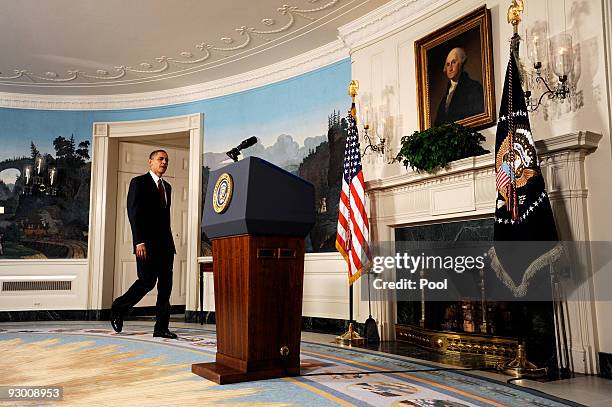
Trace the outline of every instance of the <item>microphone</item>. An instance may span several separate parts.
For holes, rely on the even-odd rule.
[[[253,136],[249,138],[244,140],[236,147],[225,153],[235,162],[239,161],[238,160],[238,154],[239,156],[241,150],[248,148],[252,146],[258,142],[258,141],[257,137]]]

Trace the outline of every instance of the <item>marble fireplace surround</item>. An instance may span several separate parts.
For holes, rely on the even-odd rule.
[[[375,241],[394,241],[396,227],[489,217],[493,215],[496,195],[495,180],[494,153],[489,153],[481,156],[468,158],[452,162],[449,167],[434,174],[420,173],[410,170],[401,175],[366,182],[366,193],[369,199],[371,239]],[[586,156],[595,150],[602,136],[591,132],[579,131],[535,142],[561,240],[589,241],[587,204],[588,190],[586,183],[584,163]],[[593,286],[586,286],[565,300],[570,366],[576,372],[592,374],[596,373],[597,346]],[[393,340],[395,335],[396,309],[394,298],[373,298],[372,309],[383,340]]]

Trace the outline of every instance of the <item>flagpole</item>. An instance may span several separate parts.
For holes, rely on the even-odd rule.
[[[349,319],[348,330],[343,334],[335,338],[337,343],[348,345],[360,345],[365,343],[365,339],[356,331],[354,330],[353,317],[353,304],[354,298],[353,281],[349,281]],[[355,100],[359,86],[359,82],[352,79],[348,87],[348,94],[351,96],[352,100],[351,108],[348,113],[356,122],[356,109]],[[351,235],[347,239],[350,245],[351,243]]]
[[[353,314],[353,309],[354,293],[353,286],[351,283],[349,286],[349,322],[351,325],[354,321]]]
[[[509,67],[508,94],[508,102],[507,123],[509,146],[508,157],[510,176],[509,183],[504,187],[507,195],[507,209],[510,213],[511,225],[519,220],[516,178],[514,169],[514,138],[516,131],[514,120],[513,97],[512,91],[513,85],[512,71]],[[541,368],[530,362],[527,357],[527,350],[525,341],[527,334],[522,328],[518,335],[519,343],[515,358],[498,363],[497,368],[506,374],[514,376],[517,378],[538,378],[547,375],[547,368]],[[520,35],[518,33],[518,26],[522,19],[521,14],[524,9],[524,0],[512,0],[512,3],[508,9],[507,16],[507,22],[513,26],[513,35],[510,40],[511,60],[517,68],[519,77],[521,74],[521,66],[519,56]]]

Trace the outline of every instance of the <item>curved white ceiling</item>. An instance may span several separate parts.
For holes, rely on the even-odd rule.
[[[44,0],[4,1],[0,15],[0,92],[48,95],[103,95],[138,93],[171,89],[212,81],[254,70],[301,54],[336,40],[338,27],[366,14],[389,0],[131,0]]]

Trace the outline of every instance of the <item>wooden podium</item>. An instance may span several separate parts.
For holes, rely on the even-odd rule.
[[[203,215],[203,230],[212,241],[217,340],[216,362],[193,364],[191,372],[220,384],[224,384],[299,375],[300,371],[300,345],[304,258],[304,238],[314,223],[314,189],[311,184],[261,159],[251,157],[210,173]]]

